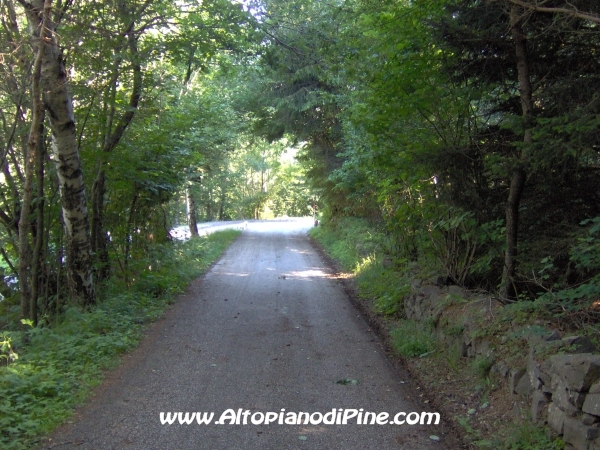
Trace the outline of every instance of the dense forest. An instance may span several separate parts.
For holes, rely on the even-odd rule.
[[[363,218],[387,235],[383,245],[397,266],[439,273],[449,283],[493,291],[502,302],[535,300],[542,293],[550,308],[587,311],[600,290],[598,283],[599,165],[598,43],[599,5],[591,0],[582,2],[497,0],[493,1],[444,1],[266,2],[264,13],[257,16],[267,38],[259,66],[268,75],[254,129],[268,140],[290,135],[307,143],[301,156],[310,183],[319,194],[325,221],[334,225],[347,218]]]
[[[196,223],[202,221],[316,215],[325,226],[347,226],[349,220],[360,220],[385,236],[379,244],[397,270],[435,274],[452,284],[489,291],[504,303],[542,304],[546,310],[576,315],[587,323],[598,323],[593,303],[600,294],[600,4],[595,0],[326,0],[199,1],[99,0],[1,0],[0,7],[1,70],[0,99],[0,330],[52,327],[72,305],[88,310],[103,300],[102,291],[118,280],[128,285],[146,269],[145,258],[157,246],[173,244],[169,230],[184,223],[197,235]],[[4,337],[3,363],[10,363],[9,339]]]
[[[252,132],[253,118],[245,85],[258,77],[246,69],[257,63],[261,39],[257,19],[230,2],[80,2],[2,2],[2,144],[0,186],[1,304],[3,326],[12,327],[21,319],[46,325],[72,301],[87,307],[96,303],[98,286],[111,277],[132,278],[130,262],[143,256],[150,245],[170,240],[169,230],[175,225],[198,221],[308,214],[312,199],[301,166],[292,159],[298,149],[288,137],[270,141]]]

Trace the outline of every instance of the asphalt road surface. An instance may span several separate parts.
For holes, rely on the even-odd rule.
[[[440,425],[357,424],[358,412],[372,420],[366,413],[388,413],[391,421],[397,413],[426,412],[425,405],[416,402],[419,392],[410,387],[411,383],[389,363],[378,340],[351,304],[342,287],[305,235],[312,222],[304,220],[250,222],[242,234],[204,277],[195,281],[186,294],[149,332],[139,348],[123,359],[124,363],[109,375],[85,407],[80,408],[70,423],[57,430],[43,448],[66,449],[392,449],[448,449]],[[212,424],[180,424],[178,419],[172,424],[161,424],[160,413],[214,412]],[[335,416],[337,420],[357,413],[345,424],[326,424]],[[301,424],[278,424],[282,421],[300,418]],[[275,422],[261,425],[261,414]],[[228,423],[237,419],[238,411],[240,425]]]

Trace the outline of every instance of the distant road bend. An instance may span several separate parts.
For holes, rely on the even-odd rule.
[[[346,410],[390,414],[390,420],[398,413],[423,412],[424,406],[410,399],[419,396],[406,381],[406,375],[397,373],[388,362],[380,344],[351,304],[341,286],[305,235],[312,222],[305,218],[267,221],[250,221],[240,236],[206,275],[195,281],[178,303],[151,329],[139,348],[126,357],[123,365],[111,373],[87,405],[79,409],[72,422],[57,430],[43,448],[68,449],[262,449],[447,449],[441,425],[358,425],[354,417],[345,424],[277,424],[251,424],[251,417],[260,422],[260,413],[280,414],[307,412],[319,423],[319,412],[327,418]],[[210,425],[194,423],[161,425],[160,412],[214,412],[214,418]],[[214,424],[227,409],[246,415],[247,425]]]

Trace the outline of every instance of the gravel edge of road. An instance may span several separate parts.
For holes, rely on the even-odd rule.
[[[378,337],[385,351],[386,358],[397,374],[408,373],[413,380],[407,380],[407,384],[414,387],[421,386],[426,386],[419,374],[408,362],[394,351],[391,336],[388,330],[389,323],[372,311],[366,299],[362,299],[358,294],[354,278],[346,275],[339,262],[326,253],[325,248],[308,233],[308,238],[312,246],[320,255],[332,271],[337,279],[342,285],[345,293],[353,306]],[[420,400],[416,401],[423,406],[424,410],[433,405],[436,411],[440,412],[444,426],[444,442],[452,448],[463,449],[469,448],[464,437],[466,432],[453,420],[448,412],[443,408],[434,395],[429,395],[429,404],[425,404]]]

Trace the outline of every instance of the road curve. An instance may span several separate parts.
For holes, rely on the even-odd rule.
[[[81,408],[70,423],[57,430],[44,444],[44,448],[65,449],[359,449],[446,449],[440,425],[357,425],[355,417],[346,424],[251,425],[254,412],[297,413],[301,412],[331,414],[332,410],[361,409],[374,413],[422,412],[425,406],[409,399],[419,396],[387,360],[380,343],[350,303],[342,288],[305,236],[310,222],[303,220],[251,222],[208,274],[193,283],[185,296],[151,329],[139,348],[123,359],[125,363],[111,373],[87,405]],[[215,412],[211,425],[161,424],[159,412]],[[214,424],[227,409],[250,411],[246,416],[248,425]],[[440,435],[441,441],[431,440],[430,435]]]

